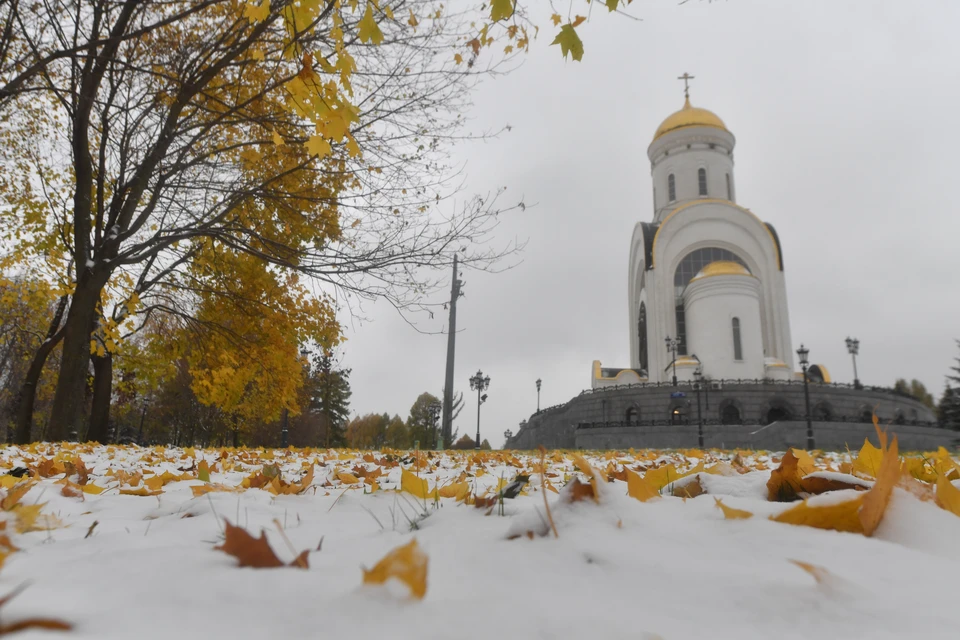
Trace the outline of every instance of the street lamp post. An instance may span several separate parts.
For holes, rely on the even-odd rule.
[[[797,351],[803,375],[805,404],[807,428],[807,450],[813,450],[815,446],[812,427],[808,381],[808,374],[807,374],[809,362],[808,357],[810,351],[801,344],[800,348]]]
[[[143,406],[141,416],[137,441],[138,446],[143,446],[143,431],[145,416],[149,404],[149,400],[145,398],[143,402]]]
[[[542,380],[538,378],[536,381],[537,397],[537,413],[541,412],[540,411],[540,396],[541,386]]]
[[[429,405],[428,409],[430,414],[432,430],[432,438],[436,444],[437,451],[442,449],[442,441],[438,439],[437,434],[438,420],[442,410],[442,403],[435,401]]]
[[[852,358],[854,374],[854,388],[860,389],[861,387],[857,372],[856,357],[859,352],[859,339],[847,337],[845,341],[849,354],[851,354]]]
[[[668,352],[672,353],[673,358],[672,363],[673,369],[672,382],[673,386],[677,386],[676,366],[677,352],[680,342],[679,338],[675,339],[668,336],[665,339],[666,348]]]
[[[694,373],[697,396],[698,418],[698,445],[702,450],[704,446],[703,423],[703,419],[701,409],[700,396],[700,392],[703,376],[702,367],[698,366]]]
[[[477,436],[475,444],[475,448],[480,450],[480,406],[487,398],[488,395],[481,393],[489,387],[490,377],[483,375],[480,369],[476,374],[469,379],[471,390],[476,390],[478,394],[477,425]]]

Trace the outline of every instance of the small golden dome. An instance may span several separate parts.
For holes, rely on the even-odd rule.
[[[705,109],[692,107],[687,97],[683,108],[667,117],[660,125],[656,131],[653,141],[669,132],[683,128],[698,126],[703,126],[717,128],[728,132],[728,130],[722,120],[714,113]]]
[[[712,262],[702,269],[692,278],[691,282],[702,278],[725,275],[732,275],[751,276],[750,272],[742,265],[736,262],[719,260]]]

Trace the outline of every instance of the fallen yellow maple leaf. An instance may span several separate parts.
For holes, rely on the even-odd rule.
[[[767,483],[768,501],[786,502],[795,500],[798,492],[802,491],[801,478],[799,466],[799,459],[794,455],[793,450],[789,448],[783,457],[779,466],[773,470]]]
[[[859,511],[863,503],[863,495],[835,504],[810,506],[806,500],[789,509],[774,516],[770,516],[770,520],[783,523],[840,531],[856,533],[863,533],[863,526],[859,517]]]
[[[716,506],[721,509],[724,515],[725,519],[750,519],[754,514],[748,511],[743,510],[730,507],[724,504],[721,499],[715,497]]]
[[[363,569],[363,584],[382,584],[391,578],[396,578],[408,586],[413,596],[421,600],[425,596],[427,588],[428,558],[419,548],[416,539],[412,539],[408,544],[393,549],[370,570]]]
[[[438,494],[440,497],[451,498],[455,498],[458,502],[464,499],[469,491],[470,490],[469,483],[464,481],[447,485],[438,490]]]
[[[0,502],[0,508],[6,511],[13,509],[34,484],[31,480],[24,480],[10,489],[5,497]]]
[[[628,495],[642,502],[645,502],[651,499],[660,497],[656,489],[654,489],[646,479],[635,472],[625,468],[627,479],[627,491]]]
[[[863,446],[858,454],[857,458],[853,461],[852,466],[853,470],[875,478],[879,472],[883,456],[883,451],[875,447],[865,438]]]
[[[427,481],[418,477],[413,473],[403,469],[401,475],[401,491],[405,491],[412,494],[418,498],[423,500],[430,499],[435,499],[437,496],[437,490],[429,491],[429,486]]]
[[[878,526],[882,518],[889,501],[893,488],[897,484],[901,474],[901,467],[899,458],[897,437],[894,436],[889,448],[885,448],[874,486],[863,496],[863,503],[859,513],[864,535],[871,536]]]
[[[940,475],[937,480],[936,503],[944,509],[960,517],[960,492],[945,475]]]
[[[162,492],[158,490],[155,491],[146,486],[141,486],[134,488],[123,488],[119,489],[119,494],[123,495],[146,496],[151,496],[158,495]]]
[[[356,484],[362,482],[359,478],[352,474],[348,472],[338,472],[337,476],[340,481],[345,484]]]

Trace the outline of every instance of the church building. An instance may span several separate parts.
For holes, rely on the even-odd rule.
[[[647,150],[653,186],[652,217],[635,224],[629,248],[627,280],[629,368],[604,367],[597,359],[591,365],[590,387],[562,404],[541,409],[520,424],[519,432],[506,431],[506,447],[525,449],[546,447],[601,449],[636,447],[737,447],[778,450],[790,447],[841,449],[858,446],[873,433],[873,416],[896,425],[902,446],[928,451],[950,441],[950,433],[932,427],[936,418],[928,406],[894,389],[833,380],[823,365],[807,364],[805,378],[800,362],[796,362],[788,309],[784,254],[774,226],[738,202],[734,161],[735,137],[718,114],[692,105],[685,85],[684,105],[657,126]]]
[[[636,223],[631,241],[628,280],[631,367],[639,379],[649,381],[690,380],[698,366],[706,379],[790,379],[793,375],[792,348],[782,250],[774,227],[737,202],[734,160],[735,137],[720,118],[709,110],[691,106],[688,93],[683,107],[660,123],[647,150],[653,183],[653,221]]]

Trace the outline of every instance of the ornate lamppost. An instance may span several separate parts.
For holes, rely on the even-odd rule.
[[[702,367],[698,366],[694,372],[695,384],[697,395],[698,419],[698,445],[702,450],[704,446],[703,423],[703,419],[701,409],[700,396],[700,392],[703,376]]]
[[[537,397],[537,413],[541,412],[540,411],[540,397],[541,385],[542,381],[539,377],[536,381]]]
[[[801,344],[797,352],[803,375],[805,404],[807,428],[807,450],[813,450],[815,447],[812,426],[808,383],[809,381],[807,372],[809,363],[808,355],[810,351]]]
[[[668,352],[672,353],[673,358],[672,363],[673,369],[672,382],[673,386],[677,386],[676,365],[677,353],[680,342],[679,338],[674,339],[667,336],[665,339],[666,348]]]
[[[856,357],[859,352],[859,339],[847,337],[845,341],[849,353],[852,357],[854,376],[854,389],[861,389],[861,384],[858,378],[856,361]]]
[[[507,442],[512,438],[513,434],[512,430],[508,429],[506,429],[503,434],[505,439],[504,447],[506,447]]]
[[[432,434],[437,450],[442,450],[442,439],[438,439],[437,426],[438,428],[438,422],[442,409],[442,404],[438,401],[434,401],[427,407],[431,418]]]
[[[476,390],[478,394],[477,425],[477,436],[475,446],[476,449],[480,449],[480,407],[487,398],[488,395],[481,393],[489,387],[490,377],[483,375],[480,369],[476,374],[469,379],[471,390]]]

